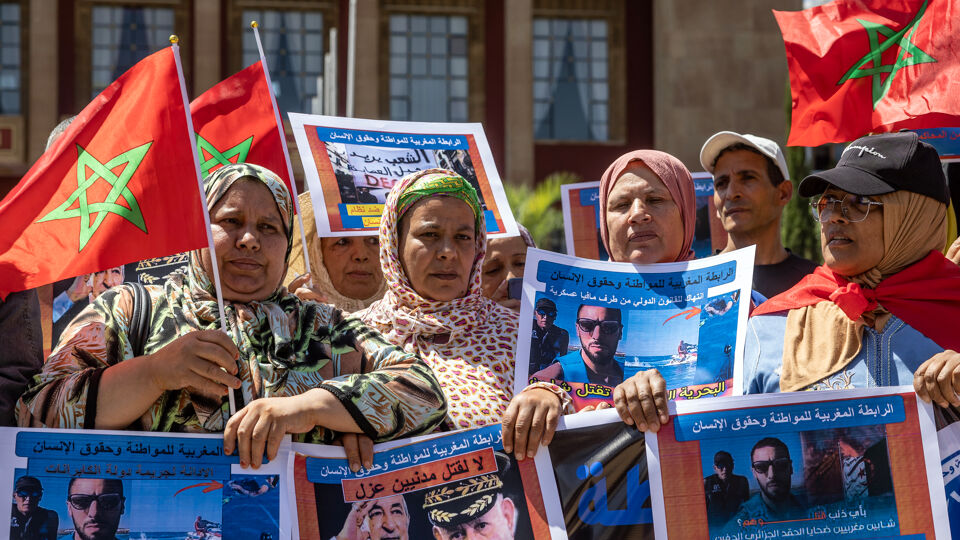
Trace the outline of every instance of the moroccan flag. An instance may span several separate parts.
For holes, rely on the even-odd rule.
[[[800,12],[774,12],[785,42],[792,96],[792,123],[788,144],[807,146],[849,141],[869,133],[921,128],[960,126],[960,0],[837,0]]]
[[[168,47],[142,60],[100,93],[80,114],[53,146],[42,155],[0,205],[0,297],[13,292],[153,257],[168,255],[207,246],[204,210],[201,200],[186,99],[176,47]]]
[[[191,111],[196,132],[201,172],[203,177],[224,165],[232,163],[247,162],[266,167],[281,177],[290,190],[290,185],[285,150],[282,144],[268,84],[260,60],[250,66],[214,86],[191,103]]]

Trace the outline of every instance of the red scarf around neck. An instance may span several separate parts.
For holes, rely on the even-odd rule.
[[[878,303],[909,325],[945,349],[960,350],[960,331],[956,330],[960,318],[960,268],[937,251],[931,251],[926,257],[885,279],[874,289],[864,288],[835,273],[825,265],[818,267],[813,273],[806,276],[790,289],[769,299],[754,310],[752,316],[762,315],[814,305],[822,301],[832,301],[852,320],[857,320],[864,313],[875,309]]]

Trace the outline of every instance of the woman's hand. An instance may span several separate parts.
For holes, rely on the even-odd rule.
[[[240,388],[240,380],[235,376],[238,372],[237,360],[240,356],[237,347],[225,333],[219,330],[204,330],[189,333],[180,337],[156,352],[147,356],[149,360],[151,380],[161,392],[187,388],[200,394],[214,397],[218,399],[227,393],[230,388]]]
[[[915,372],[914,379],[914,387],[919,397],[927,402],[932,402],[945,408],[951,405],[960,407],[960,398],[958,394],[960,390],[960,354],[952,350],[946,350],[937,354],[919,366]]]
[[[628,425],[636,425],[638,430],[657,432],[662,424],[666,424],[669,419],[665,381],[657,369],[650,369],[636,374],[623,382],[614,389],[613,398],[615,407],[622,420]]]
[[[956,264],[960,265],[960,236],[951,244],[946,254],[946,258],[950,260]]]
[[[316,388],[299,395],[288,397],[273,397],[254,400],[229,419],[224,431],[224,454],[231,455],[237,448],[241,466],[245,468],[249,463],[254,469],[259,468],[265,452],[268,459],[273,460],[276,456],[284,435],[288,433],[305,433],[320,424],[316,404],[320,402],[316,393],[328,391]]]
[[[534,458],[539,447],[548,445],[552,439],[561,413],[561,399],[551,391],[541,388],[531,388],[523,391],[514,397],[507,408],[502,425],[503,447],[507,453],[513,452],[517,460],[522,461],[525,457]]]
[[[336,443],[343,446],[345,451],[350,469],[355,473],[359,471],[361,466],[368,470],[372,468],[374,452],[373,447],[374,444],[372,439],[364,434],[352,433],[344,433]]]
[[[317,289],[313,286],[311,274],[307,273],[299,276],[292,280],[288,286],[288,290],[301,299],[305,301],[315,301],[321,303],[328,303],[326,297]]]

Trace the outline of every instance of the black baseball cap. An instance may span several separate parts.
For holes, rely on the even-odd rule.
[[[822,193],[832,185],[850,193],[861,195],[878,195],[900,190],[913,192],[927,196],[945,204],[949,204],[949,193],[939,156],[933,146],[919,140],[918,134],[914,132],[900,132],[867,136],[856,140],[845,148],[836,167],[805,177],[799,186],[799,194],[805,198]]]
[[[545,298],[541,298],[536,301],[535,309],[539,309],[542,308],[550,310],[557,311],[556,304],[552,300]]]

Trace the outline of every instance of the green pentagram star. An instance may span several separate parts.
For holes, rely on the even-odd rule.
[[[926,0],[919,11],[907,25],[897,32],[881,24],[860,19],[856,20],[867,30],[870,48],[869,52],[850,68],[837,84],[840,85],[851,79],[866,77],[872,77],[872,88],[873,108],[876,109],[878,103],[886,94],[898,71],[907,66],[938,61],[910,41],[918,24],[925,12],[927,5]],[[894,45],[899,45],[896,62],[892,64],[882,64],[882,53]],[[887,39],[881,44],[878,39],[881,34]],[[883,73],[888,73],[886,79],[882,79]],[[870,63],[870,68],[862,69]]]
[[[127,185],[152,144],[150,142],[129,150],[103,164],[78,144],[77,179],[78,188],[64,202],[36,223],[64,219],[80,218],[80,232],[78,252],[82,251],[109,213],[115,214],[123,218],[146,233],[147,229],[138,202]],[[87,191],[100,178],[111,184],[112,188],[105,198],[103,202],[87,202]],[[123,169],[118,177],[112,170],[122,165]],[[127,207],[117,203],[119,196],[127,202]],[[93,224],[89,221],[92,213],[96,213]],[[88,178],[86,174],[88,168],[92,173]],[[70,208],[77,201],[78,207]]]
[[[244,163],[249,151],[254,137],[252,136],[222,153],[211,143],[197,133],[197,143],[199,156],[201,163],[202,176],[206,177],[212,169],[218,166],[234,164],[229,158],[237,157],[236,163]],[[208,160],[204,155],[204,150],[211,156]]]

